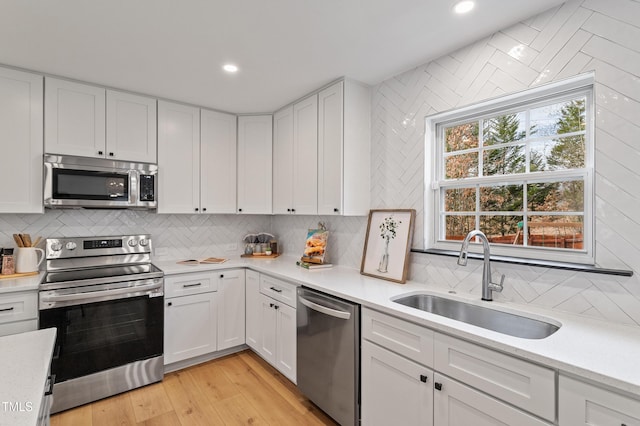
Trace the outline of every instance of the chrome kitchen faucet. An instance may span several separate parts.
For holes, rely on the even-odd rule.
[[[490,262],[490,247],[489,242],[485,234],[479,230],[473,230],[467,234],[462,243],[461,249],[457,263],[462,266],[466,266],[467,264],[468,249],[469,241],[474,237],[479,237],[483,245],[483,252],[484,260],[482,282],[482,300],[489,301],[493,300],[492,291],[502,292],[505,274],[501,275],[500,283],[493,283],[492,280]]]

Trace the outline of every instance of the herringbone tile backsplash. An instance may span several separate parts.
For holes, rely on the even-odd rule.
[[[495,298],[640,326],[640,207],[640,138],[640,42],[640,2],[635,0],[573,0],[445,56],[382,82],[372,90],[372,208],[414,208],[418,212],[413,247],[423,248],[424,218],[424,120],[426,116],[589,71],[596,71],[596,185],[595,190],[596,260],[599,267],[631,269],[635,276],[623,277],[494,263],[495,273],[505,273],[505,290]],[[11,234],[21,232],[47,237],[147,233],[152,234],[156,252],[162,258],[177,258],[238,255],[242,249],[241,239],[248,232],[269,231],[277,235],[285,253],[296,254],[302,250],[307,229],[323,221],[331,232],[329,251],[333,263],[360,268],[367,217],[303,216],[192,215],[158,215],[150,212],[85,210],[53,210],[41,215],[0,215],[0,246],[13,246]],[[431,286],[480,295],[482,262],[470,259],[468,267],[458,267],[455,258],[412,253],[409,278]]]

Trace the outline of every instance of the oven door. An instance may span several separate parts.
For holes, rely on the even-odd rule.
[[[51,368],[57,383],[146,359],[163,355],[163,326],[164,321],[162,292],[125,292],[121,289],[109,289],[110,295],[102,297],[96,292],[84,292],[92,294],[70,294],[48,295],[59,299],[51,309],[42,309],[42,299],[45,292],[41,292],[40,328],[57,327],[56,344]]]

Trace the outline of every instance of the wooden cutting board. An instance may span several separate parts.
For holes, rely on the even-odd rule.
[[[12,279],[30,276],[33,276],[39,274],[39,270],[34,272],[23,273],[19,273],[4,275],[0,274],[0,279]]]

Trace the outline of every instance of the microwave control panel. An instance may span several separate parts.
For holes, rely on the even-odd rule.
[[[139,192],[139,201],[155,201],[155,175],[142,175],[141,173],[139,184],[140,191]]]

